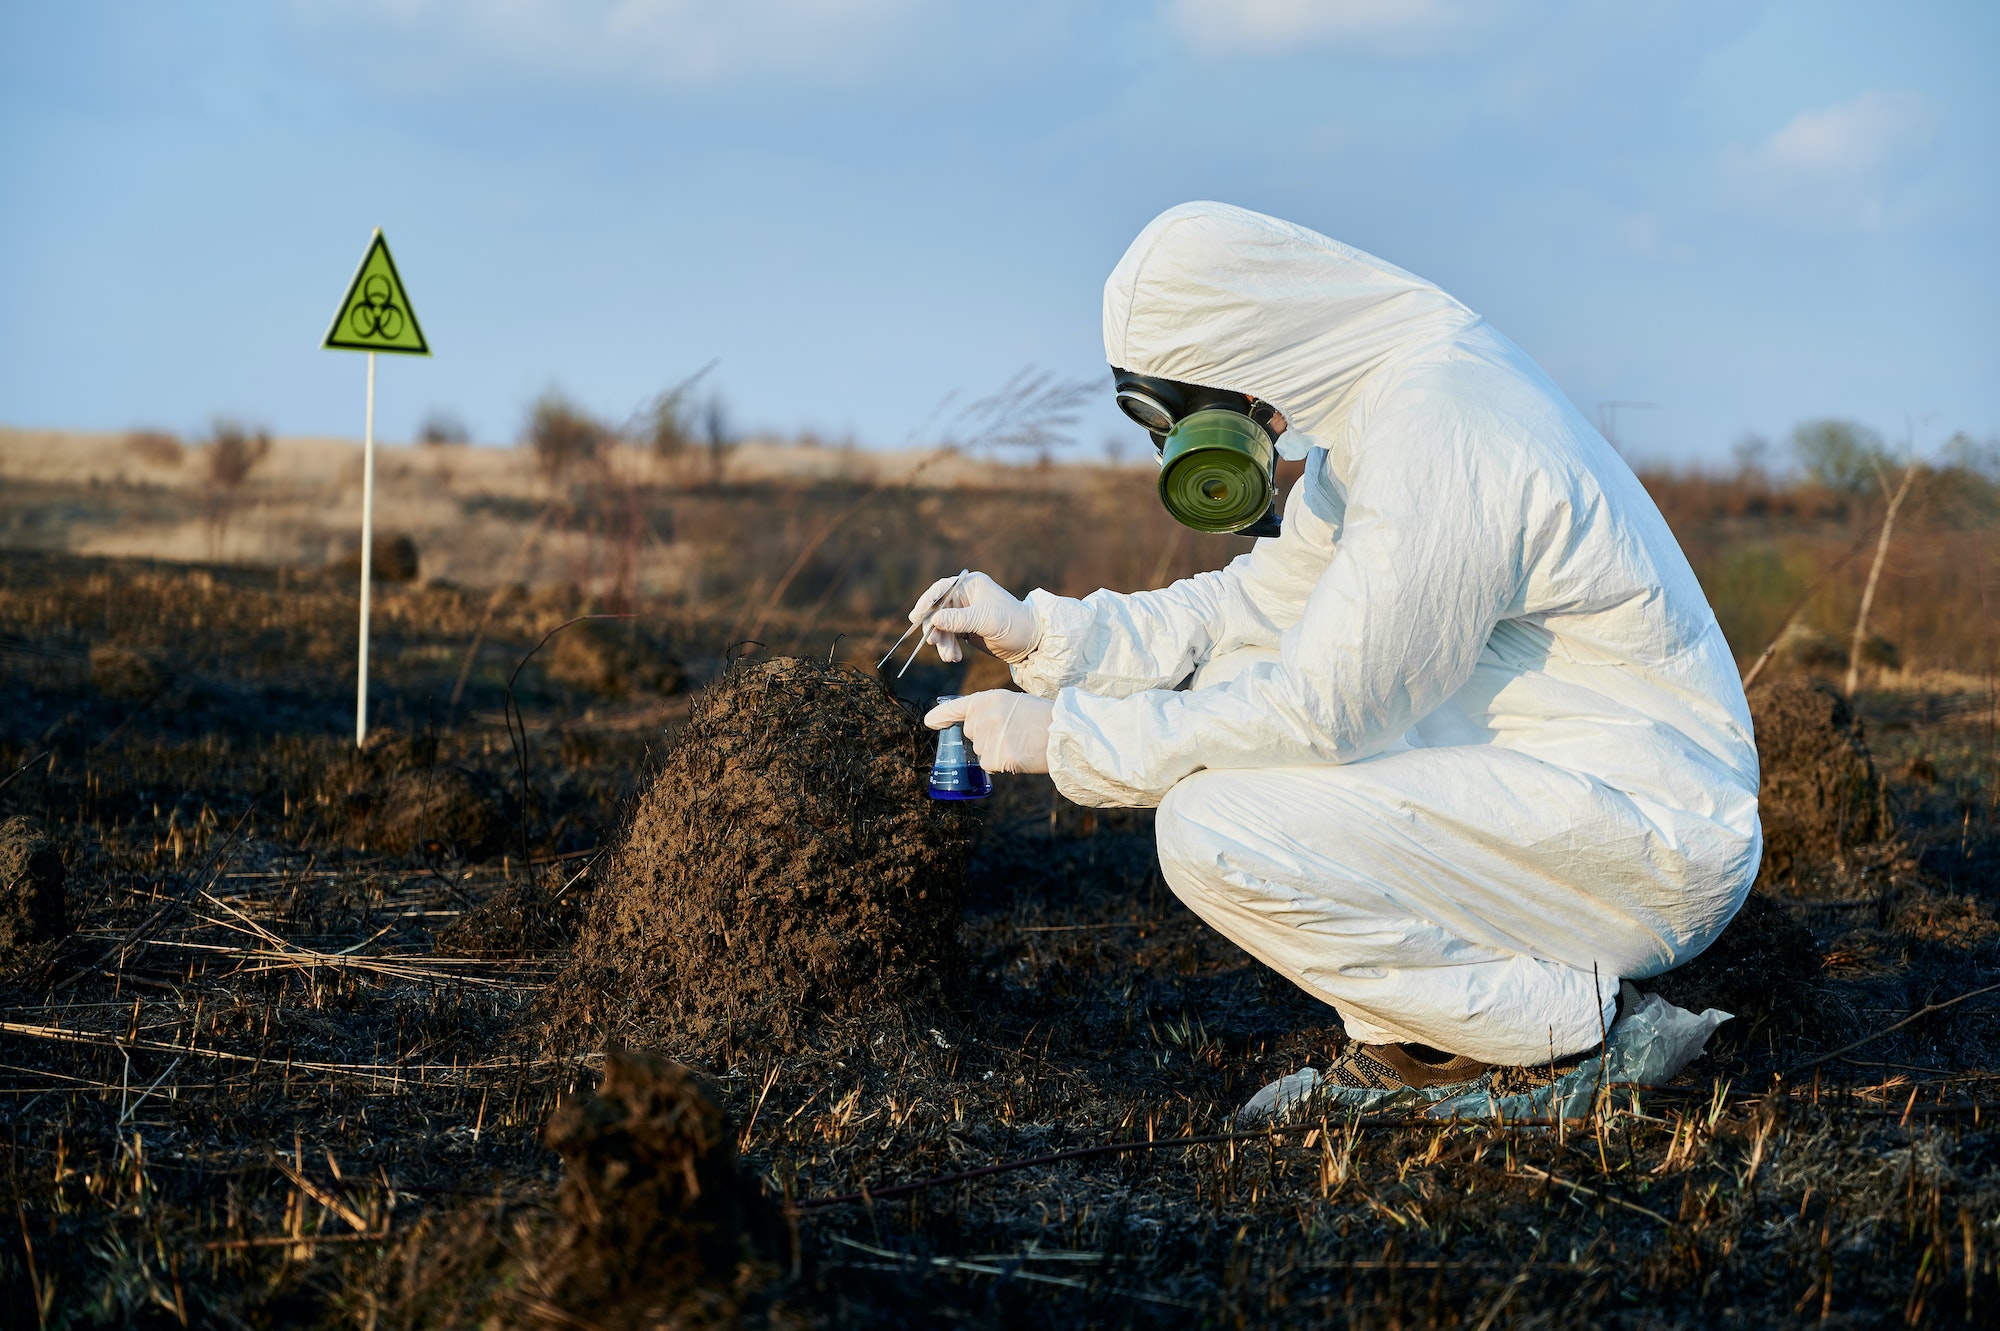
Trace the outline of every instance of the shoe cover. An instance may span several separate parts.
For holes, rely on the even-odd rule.
[[[1445,1088],[1358,1089],[1331,1085],[1311,1066],[1266,1085],[1231,1118],[1238,1129],[1281,1120],[1301,1107],[1332,1108],[1346,1114],[1416,1110],[1431,1118],[1494,1119],[1583,1118],[1591,1113],[1601,1088],[1626,1083],[1657,1085],[1667,1082],[1702,1053],[1710,1034],[1734,1015],[1712,1008],[1698,1015],[1672,1005],[1656,994],[1641,993],[1628,983],[1622,986],[1624,1011],[1610,1031],[1606,1049],[1547,1086],[1519,1094],[1495,1097],[1484,1083],[1471,1089]]]
[[[1479,1088],[1430,1106],[1427,1117],[1536,1119],[1587,1117],[1592,1113],[1602,1088],[1627,1083],[1652,1086],[1666,1083],[1702,1053],[1711,1034],[1734,1015],[1711,1007],[1699,1015],[1672,1005],[1655,993],[1640,993],[1628,982],[1621,986],[1624,1011],[1610,1032],[1607,1048],[1546,1087],[1498,1098]]]

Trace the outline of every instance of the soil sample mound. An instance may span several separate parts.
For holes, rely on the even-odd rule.
[[[962,964],[956,940],[972,821],[961,808],[929,799],[925,788],[934,739],[876,678],[849,668],[781,658],[733,667],[694,701],[688,724],[640,802],[626,835],[593,898],[570,975],[556,986],[564,1023],[598,1034],[653,1040],[667,1034],[704,1042],[728,1032],[796,1044],[820,1018],[889,1010],[937,996]]]
[[[1843,697],[1824,683],[1789,677],[1754,692],[1749,698],[1761,767],[1760,811],[1765,841],[1759,884],[1789,881],[1800,871],[1832,861],[1848,849],[1879,843],[1892,830],[1881,783],[1857,722]]]
[[[1675,1005],[1697,1013],[1712,1007],[1732,1013],[1749,1026],[1759,1018],[1790,1007],[1809,1008],[1804,991],[1819,974],[1823,958],[1815,940],[1783,902],[1753,890],[1732,922],[1708,949],[1688,963],[1651,980],[1639,982],[1639,987],[1657,993]]]
[[[64,889],[65,871],[59,853],[30,818],[18,816],[0,823],[0,972],[10,970],[31,957],[42,945],[61,937],[67,929]]]

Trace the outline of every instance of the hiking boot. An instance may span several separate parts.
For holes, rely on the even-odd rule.
[[[1492,1070],[1492,1065],[1468,1057],[1450,1055],[1423,1045],[1410,1043],[1376,1045],[1353,1043],[1333,1063],[1323,1078],[1329,1086],[1360,1090],[1399,1091],[1411,1088],[1432,1093],[1469,1090]]]

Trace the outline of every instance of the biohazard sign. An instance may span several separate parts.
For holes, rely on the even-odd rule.
[[[429,349],[381,231],[377,229],[322,345],[326,349],[429,355]]]

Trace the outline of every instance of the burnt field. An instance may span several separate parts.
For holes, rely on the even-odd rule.
[[[1990,682],[1982,675],[1877,671],[1848,711],[1791,664],[1758,693],[1773,855],[1742,925],[1699,964],[1656,984],[1678,1002],[1738,1013],[1674,1087],[1608,1090],[1593,1117],[1554,1124],[1387,1123],[1318,1115],[1232,1135],[1228,1115],[1265,1081],[1329,1058],[1342,1040],[1335,1018],[1196,921],[1160,882],[1146,813],[1069,807],[1042,778],[997,778],[996,798],[961,812],[922,799],[924,744],[913,715],[864,669],[887,642],[882,613],[931,570],[877,571],[880,606],[830,599],[854,558],[840,536],[787,594],[795,540],[748,589],[573,625],[528,653],[589,602],[561,589],[503,595],[419,582],[377,590],[374,742],[352,749],[354,587],[340,574],[13,553],[0,558],[0,1142],[9,1197],[0,1214],[0,1319],[10,1326],[1278,1325],[1439,1326],[1963,1325],[1988,1320],[2000,1294],[2000,924],[2000,777]],[[1797,544],[1751,558],[1719,507],[1690,540],[1766,600],[1724,611],[1768,636]],[[960,682],[920,665],[903,703]],[[752,618],[771,641],[808,659],[733,645]],[[1918,599],[1895,594],[1885,622],[1920,621]],[[1984,642],[1961,607],[1953,642]]]

